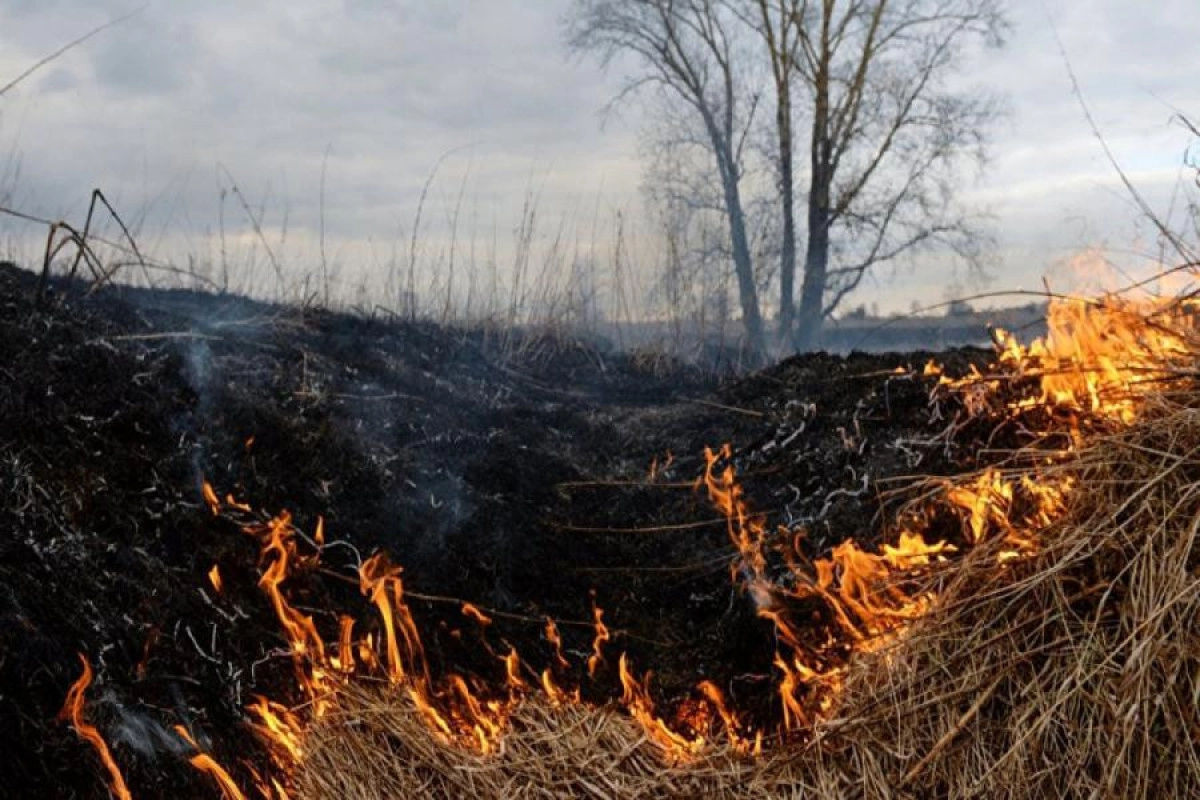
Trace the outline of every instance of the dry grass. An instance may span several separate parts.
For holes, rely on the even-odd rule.
[[[850,669],[844,702],[835,719],[823,722],[812,743],[778,746],[756,761],[714,745],[699,763],[671,765],[622,710],[559,708],[531,699],[517,710],[499,753],[485,756],[441,744],[429,732],[406,697],[360,685],[348,691],[338,711],[311,731],[305,763],[295,776],[300,796],[312,798],[445,797],[875,797],[1125,798],[1200,797],[1200,392],[1195,385],[1198,346],[1170,368],[1181,381],[1147,400],[1137,422],[1097,438],[1058,470],[1069,471],[1076,482],[1064,516],[1042,532],[1042,547],[1035,556],[1001,565],[992,546],[983,545],[936,576],[941,601],[892,646],[864,656]]]
[[[667,764],[659,747],[646,739],[639,727],[623,710],[577,706],[555,707],[537,698],[524,702],[515,713],[501,752],[486,756],[461,748],[446,746],[433,737],[407,696],[360,686],[349,691],[339,710],[310,735],[307,758],[297,780],[300,797],[358,799],[391,797],[418,798],[470,797],[475,798],[754,797],[821,796],[841,796],[840,778],[832,771],[815,775],[821,783],[813,784],[795,768],[801,765],[780,753],[756,762],[736,755],[726,747],[714,747],[698,762],[681,765]]]
[[[862,776],[871,780],[877,797],[905,784],[915,796],[1035,798],[1048,797],[1200,797],[1200,502],[1200,403],[1179,404],[1159,398],[1138,423],[1095,443],[1068,467],[1078,479],[1067,517],[1047,531],[1043,550],[1033,559],[1003,569],[982,549],[955,567],[938,608],[885,657],[885,669],[861,669],[847,692],[852,699],[837,734],[855,753]]]

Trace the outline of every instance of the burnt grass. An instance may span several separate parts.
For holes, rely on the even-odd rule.
[[[215,797],[210,780],[187,765],[170,726],[184,723],[246,787],[267,759],[247,726],[244,707],[257,695],[294,701],[295,681],[277,623],[257,584],[257,546],[232,520],[211,515],[199,492],[203,478],[265,515],[288,509],[304,531],[324,517],[328,541],[320,569],[307,569],[288,582],[292,597],[333,640],[339,612],[358,617],[360,633],[377,625],[353,578],[357,559],[384,548],[399,565],[434,673],[452,668],[483,684],[503,675],[497,656],[517,648],[532,680],[555,654],[542,630],[545,617],[557,619],[571,667],[558,678],[598,703],[618,697],[617,656],[626,651],[637,671],[654,670],[653,690],[667,710],[704,677],[722,686],[740,711],[766,725],[775,716],[772,629],[730,579],[731,549],[724,520],[694,483],[704,470],[703,449],[730,442],[752,506],[802,539],[803,553],[816,558],[846,538],[875,542],[889,513],[883,492],[903,475],[954,473],[976,464],[977,436],[936,439],[959,409],[929,402],[930,379],[894,374],[896,367],[922,367],[930,354],[797,356],[748,377],[722,376],[650,354],[614,354],[560,335],[448,329],[429,324],[261,304],[243,298],[184,292],[61,285],[39,302],[34,274],[0,265],[0,796],[105,797],[106,778],[93,751],[56,717],[84,653],[97,669],[84,714],[103,732],[137,797]],[[586,677],[595,602],[613,635],[595,680]],[[936,356],[952,373],[988,359],[984,351],[962,350]],[[476,604],[495,620],[486,629],[462,615],[461,600]],[[215,563],[226,585],[218,596],[205,576]]]

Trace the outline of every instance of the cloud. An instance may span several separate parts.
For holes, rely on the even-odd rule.
[[[65,55],[0,101],[0,152],[19,151],[23,170],[14,195],[26,210],[52,217],[80,213],[93,186],[100,186],[149,231],[162,232],[164,245],[209,249],[208,234],[245,221],[230,192],[231,176],[246,199],[295,242],[314,240],[322,218],[321,175],[325,168],[324,217],[328,236],[344,243],[343,252],[370,254],[412,223],[422,187],[438,159],[450,151],[428,200],[423,227],[433,237],[445,232],[462,181],[479,227],[509,236],[530,187],[538,194],[548,230],[563,215],[587,216],[602,191],[607,212],[623,206],[637,221],[639,107],[601,128],[598,112],[622,83],[620,68],[604,75],[594,61],[567,57],[557,22],[570,0],[444,0],[267,0],[255,3],[209,0],[204,3],[153,3],[137,16]],[[1014,29],[1006,50],[983,53],[969,66],[967,80],[1005,95],[1012,114],[995,132],[992,163],[980,182],[964,175],[968,196],[994,209],[999,242],[997,279],[1036,285],[1042,270],[1069,250],[1100,240],[1123,246],[1145,238],[1077,104],[1055,37],[1056,28],[1092,112],[1117,157],[1156,203],[1169,199],[1187,136],[1170,121],[1174,106],[1194,105],[1194,84],[1200,72],[1200,21],[1189,0],[1167,0],[1149,7],[1118,0],[1013,0]],[[71,39],[133,7],[123,0],[8,0],[0,5],[0,83]],[[933,286],[956,280],[944,259],[931,259],[927,271],[899,269],[885,293],[900,309]]]
[[[140,14],[122,24],[119,35],[99,37],[89,50],[94,82],[111,94],[139,96],[149,94],[178,96],[191,82],[195,71],[194,66],[204,61],[193,27],[176,21],[163,21],[152,15]]]

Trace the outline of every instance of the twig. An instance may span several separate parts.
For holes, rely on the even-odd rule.
[[[143,5],[124,15],[98,26],[39,60],[7,84],[0,88],[0,96],[2,96],[36,71],[100,33],[125,21],[141,13],[146,8],[148,4]]]
[[[764,413],[752,410],[722,404],[701,399],[692,399],[690,402],[701,405],[757,418],[762,418],[766,416]]]
[[[396,392],[374,395],[365,395],[342,393],[335,393],[306,390],[292,392],[293,396],[299,398],[332,398],[342,400],[354,400],[366,402],[377,402],[397,400],[421,401],[425,399],[418,396]]]
[[[91,341],[95,342],[104,341],[108,342],[121,341],[139,341],[173,339],[198,339],[214,341],[223,341],[222,337],[190,331],[175,331],[173,332],[166,332],[142,334],[131,334],[98,338]]]
[[[553,527],[558,530],[577,533],[611,534],[633,534],[674,532],[699,529],[712,526],[728,524],[728,520],[723,517],[716,519],[694,522],[641,527],[587,527],[552,523]]]
[[[589,481],[568,481],[555,484],[555,489],[562,491],[569,491],[577,489],[639,488],[658,489],[696,489],[696,481],[657,482],[641,480],[591,480]]]
[[[978,713],[1006,676],[1002,674],[995,678],[989,686],[975,701],[959,719],[952,728],[943,735],[918,763],[905,774],[901,781],[901,786],[907,785],[920,774],[937,755],[948,746],[951,741],[958,736]]]

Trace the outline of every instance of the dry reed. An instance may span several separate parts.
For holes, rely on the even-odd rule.
[[[714,744],[697,763],[672,764],[623,711],[525,701],[514,713],[498,754],[482,755],[442,744],[433,736],[403,693],[359,685],[349,687],[335,712],[310,731],[305,761],[294,776],[299,796],[312,798],[449,797],[883,797],[1118,798],[1200,797],[1200,391],[1195,382],[1200,343],[1188,332],[1189,351],[1163,367],[1174,379],[1145,401],[1137,420],[1096,436],[1069,461],[1053,468],[1068,473],[1074,484],[1064,514],[1043,531],[1036,555],[1004,562],[987,543],[934,574],[940,601],[890,646],[861,656],[850,668],[841,707],[806,743],[777,745],[755,761]]]

